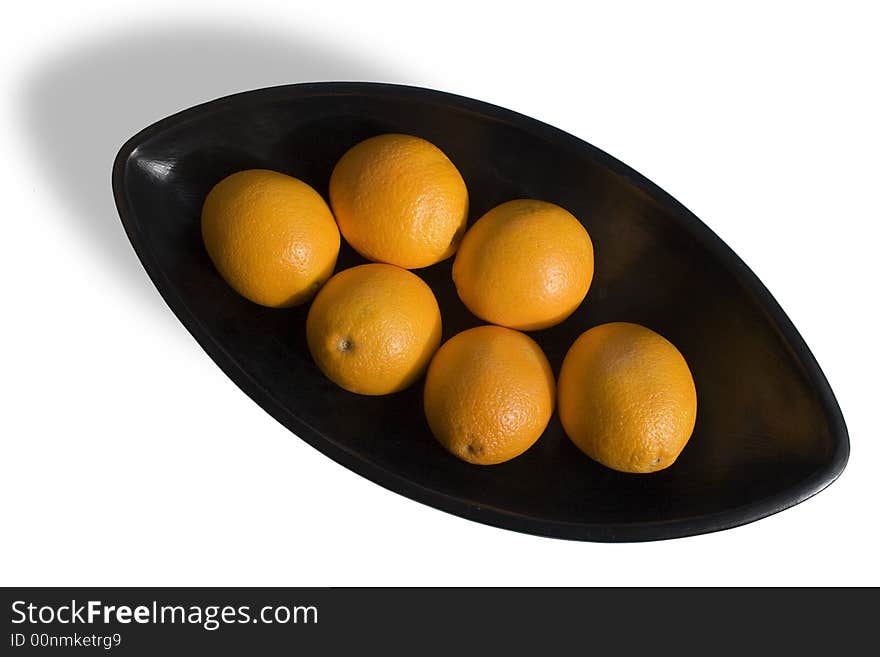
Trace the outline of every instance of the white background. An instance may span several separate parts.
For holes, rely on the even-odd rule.
[[[430,585],[879,584],[877,534],[880,443],[878,436],[878,196],[880,24],[868,4],[737,3],[722,11],[713,3],[558,3],[398,2],[190,2],[154,0],[146,2],[6,2],[0,36],[2,228],[0,271],[3,288],[0,437],[0,584],[14,585]],[[173,316],[147,278],[124,235],[110,195],[110,164],[120,144],[137,130],[169,113],[224,94],[273,84],[338,79],[378,80],[427,86],[483,99],[544,120],[591,142],[639,170],[688,206],[744,259],[779,300],[820,362],[839,400],[853,441],[850,463],[838,483],[796,508],[743,527],[710,535],[649,544],[604,545],[545,539],[484,526],[436,511],[380,488],[335,464],[276,423],[225,377]]]

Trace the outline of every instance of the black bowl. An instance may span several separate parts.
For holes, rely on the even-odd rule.
[[[121,148],[113,168],[113,190],[122,222],[142,263],[170,308],[224,372],[273,417],[330,458],[375,482],[418,501],[487,524],[547,536],[596,541],[628,541],[670,538],[729,528],[778,512],[819,492],[843,472],[850,446],[841,411],[814,357],[772,296],[739,258],[686,208],[634,170],[581,140],[531,118],[475,100],[424,89],[369,83],[319,83],[278,87],[234,95],[183,111],[142,130]],[[312,362],[305,341],[306,308],[267,310],[240,297],[219,278],[200,241],[199,212],[207,191],[224,176],[245,168],[271,168],[302,179],[326,196],[331,167],[348,148],[366,137],[387,132],[409,133],[426,138],[444,150],[461,171],[471,195],[471,222],[499,202],[526,196],[565,206],[586,225],[596,247],[595,278],[584,304],[562,325],[530,334],[541,344],[557,374],[568,347],[585,329],[609,321],[635,321],[656,330],[678,346],[692,369],[698,393],[698,417],[693,437],[673,467],[651,475],[619,474],[592,461],[571,445],[555,416],[537,444],[512,462],[488,467],[469,466],[446,453],[430,435],[421,407],[421,382],[404,392],[382,398],[347,393],[324,378]],[[449,261],[415,272],[431,285],[443,311],[444,339],[480,323],[456,298]],[[364,261],[344,244],[338,270]]]

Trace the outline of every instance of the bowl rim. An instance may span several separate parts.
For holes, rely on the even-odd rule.
[[[233,382],[282,425],[323,454],[352,471],[385,488],[432,507],[480,523],[534,535],[592,542],[632,542],[678,538],[723,530],[750,523],[796,505],[825,489],[841,475],[848,461],[850,449],[848,431],[838,403],[821,368],[792,322],[762,282],[728,245],[679,201],[629,166],[586,141],[539,120],[496,105],[455,94],[421,87],[378,82],[330,81],[278,85],[235,93],[189,107],[159,120],[137,132],[120,147],[112,165],[112,190],[119,217],[139,260],[168,306],[208,355]],[[827,416],[834,444],[830,458],[807,477],[783,491],[747,504],[708,514],[674,519],[615,524],[562,521],[525,515],[490,506],[477,504],[421,485],[394,472],[363,459],[339,445],[294,414],[237,364],[235,357],[225,351],[178,294],[140,233],[136,212],[126,193],[126,168],[141,144],[169,128],[182,126],[188,121],[260,101],[367,95],[441,105],[524,128],[557,148],[588,155],[671,211],[669,215],[704,248],[721,261],[743,287],[750,291],[767,313],[801,365]]]

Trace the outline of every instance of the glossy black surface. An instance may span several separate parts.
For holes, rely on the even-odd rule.
[[[278,87],[228,97],[182,112],[145,129],[123,146],[114,165],[113,187],[119,212],[135,250],[167,303],[218,365],[262,407],[304,440],[345,466],[394,491],[467,518],[515,530],[573,539],[607,541],[650,540],[707,532],[746,523],[802,501],[834,481],[845,465],[850,447],[843,418],[824,377],[800,336],[756,277],[706,226],[660,189],[612,157],[566,133],[516,113],[473,100],[423,89],[364,83],[324,83]],[[643,323],[676,343],[692,368],[698,392],[698,417],[694,435],[676,464],[654,475],[626,475],[606,469],[580,453],[564,435],[556,415],[535,447],[512,462],[490,467],[470,466],[451,457],[432,439],[421,410],[421,383],[394,396],[373,398],[346,393],[326,380],[312,363],[305,342],[306,308],[267,310],[241,298],[219,278],[203,250],[199,230],[199,209],[208,190],[226,174],[252,167],[272,168],[305,180],[325,196],[332,167],[345,150],[360,140],[386,131],[420,135],[441,147],[460,169],[471,194],[471,222],[494,205],[513,198],[532,197],[559,203],[585,223],[596,247],[595,279],[584,304],[562,325],[530,334],[542,345],[557,375],[566,350],[581,332],[599,323],[618,320]],[[450,278],[451,260],[416,272],[432,285],[442,308],[445,338],[479,323],[459,302]],[[338,269],[362,262],[344,245]]]

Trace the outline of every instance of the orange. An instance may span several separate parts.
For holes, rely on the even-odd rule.
[[[306,325],[308,346],[317,365],[328,378],[346,390],[366,395],[381,395],[396,392],[409,386],[423,373],[439,344],[441,336],[441,317],[439,307],[432,291],[418,276],[406,270],[388,264],[368,264],[341,271],[328,281],[315,298],[309,311]]]
[[[593,246],[587,231],[577,219],[563,208],[548,202],[521,199],[503,203],[484,214],[466,233],[454,262],[452,276],[460,298],[472,313],[485,321],[521,330],[536,330],[553,326],[568,317],[585,298],[593,277]]]
[[[270,170],[246,170],[232,174],[221,181],[208,193],[202,209],[201,226],[203,239],[210,258],[225,281],[241,295],[258,304],[273,307],[286,307],[298,305],[308,301],[333,272],[340,247],[340,235],[329,207],[315,190],[301,180]]]
[[[468,213],[468,193],[464,181],[455,166],[441,150],[426,140],[413,136],[398,134],[385,134],[362,141],[344,154],[333,170],[329,186],[331,204],[343,236],[356,251],[369,260],[393,264],[409,269],[430,266],[453,255],[464,232]]]
[[[546,427],[554,409],[555,383],[550,365],[539,346],[524,333],[497,326],[480,326],[460,333],[449,340],[438,350],[429,367],[424,390],[424,407],[429,427],[436,438],[450,453],[467,462],[483,465],[497,464],[511,459],[523,453],[536,442]]]
[[[559,416],[565,431],[578,448],[595,460],[613,469],[630,473],[649,473],[669,467],[677,458],[690,438],[695,424],[697,399],[694,381],[685,359],[672,343],[650,329],[637,324],[617,322],[600,325],[585,332],[575,341],[564,359],[558,382]]]

